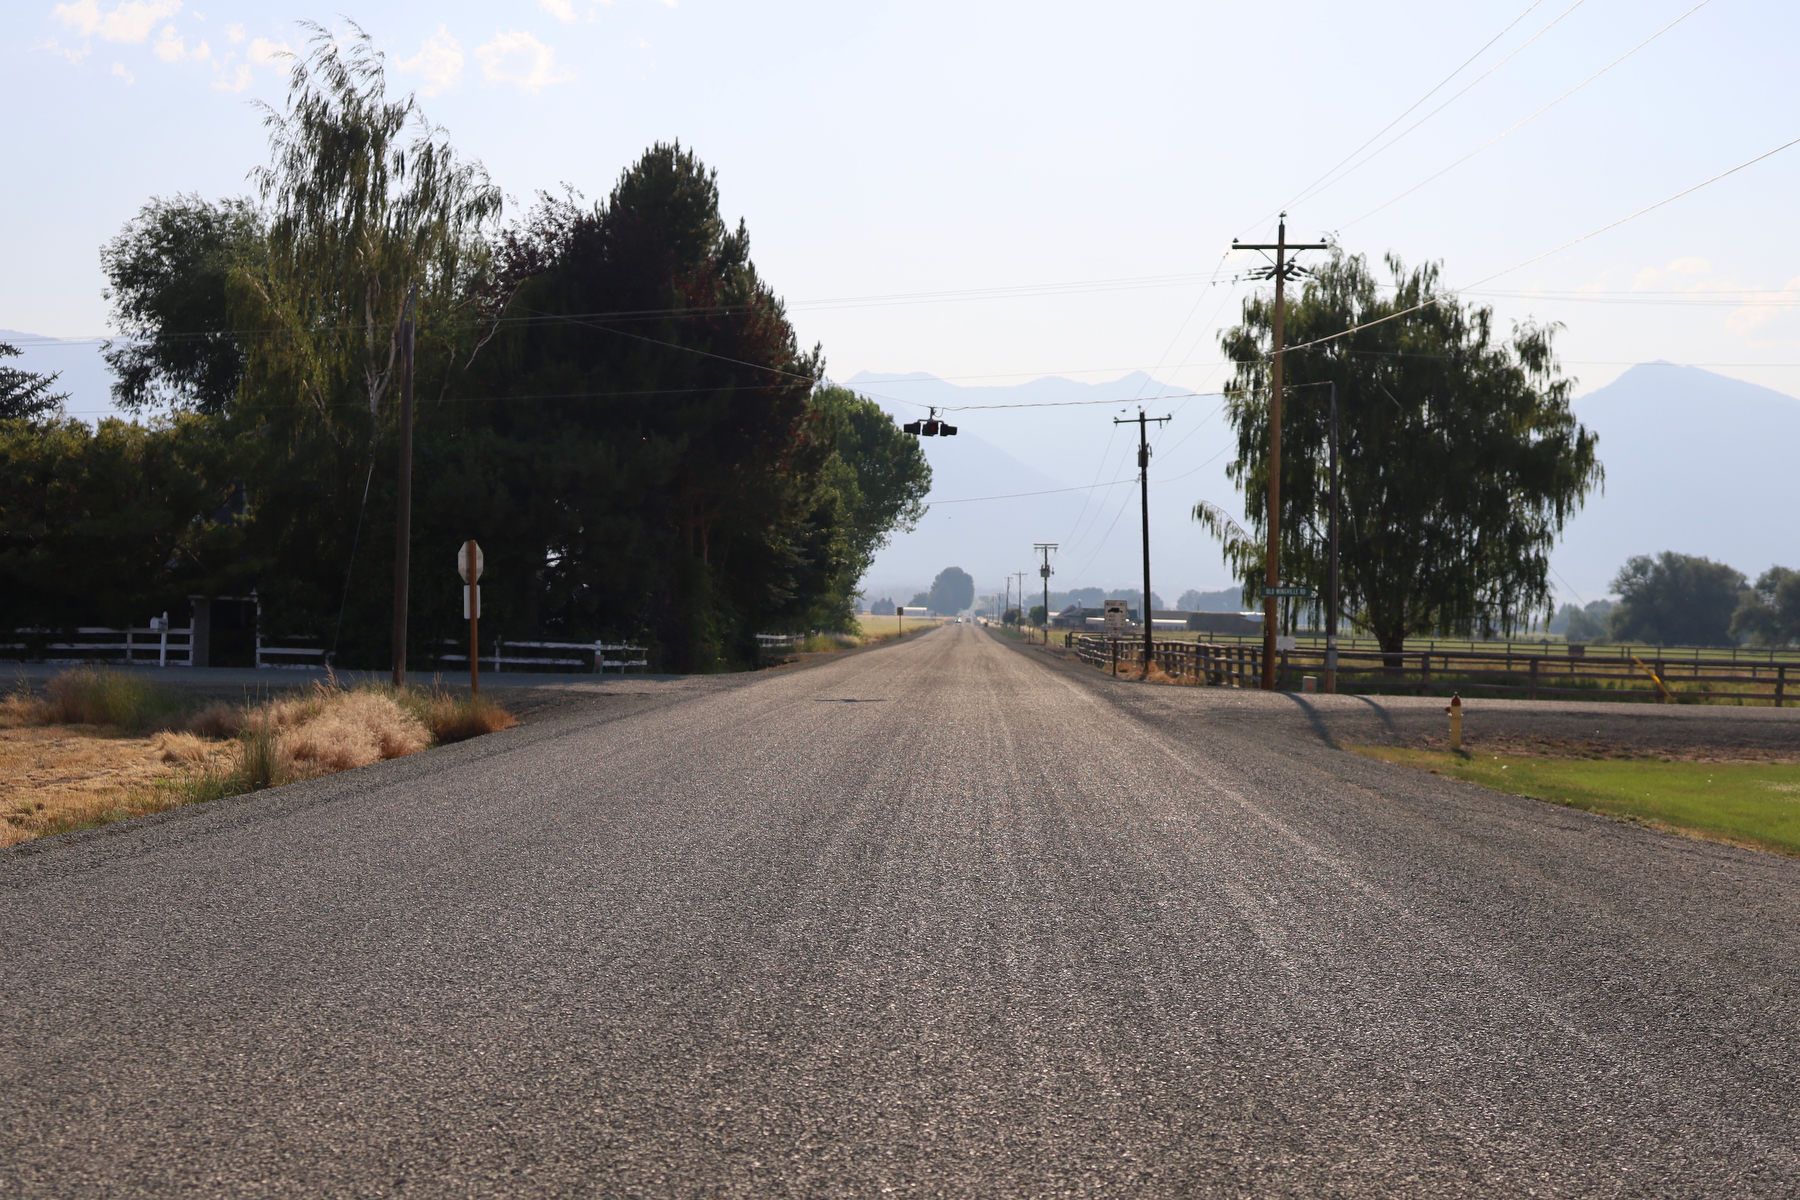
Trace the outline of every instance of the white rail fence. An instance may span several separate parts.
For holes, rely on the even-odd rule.
[[[71,632],[28,628],[15,630],[0,643],[0,657],[58,665],[101,664],[171,667],[192,667],[194,658],[193,625],[175,627],[159,617],[146,626],[122,628],[81,626]],[[267,638],[259,634],[255,640],[253,662],[257,669],[305,669],[327,666],[329,655],[321,645],[294,638]]]
[[[479,662],[485,668],[499,670],[511,667],[527,670],[585,670],[603,674],[607,669],[616,669],[622,674],[630,668],[648,669],[647,650],[642,646],[626,643],[587,642],[511,641],[496,639],[491,653],[480,653]],[[442,664],[468,664],[469,658],[466,652],[442,652],[437,657]],[[442,646],[461,646],[457,641],[444,640]]]

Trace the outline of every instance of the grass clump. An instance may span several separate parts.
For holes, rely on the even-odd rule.
[[[1800,857],[1800,764],[1674,762],[1640,759],[1573,759],[1422,750],[1387,747],[1362,747],[1359,753],[1510,793],[1596,812],[1692,836]]]
[[[2,751],[20,756],[30,750],[29,770],[0,785],[0,846],[357,768],[518,724],[514,717],[490,699],[455,695],[442,687],[397,689],[373,685],[346,690],[332,677],[301,692],[253,705],[212,704],[179,721],[176,705],[144,681],[123,677],[143,688],[117,687],[114,680],[87,678],[115,673],[81,670],[56,677],[44,699],[22,689],[0,700],[0,729],[12,730]],[[160,723],[166,727],[151,738],[127,736],[124,731]],[[106,734],[79,731],[98,725]]]
[[[429,689],[405,689],[396,697],[426,728],[436,743],[449,743],[517,726],[517,720],[502,707],[485,696],[456,694],[438,684]]]
[[[174,699],[143,676],[129,672],[83,667],[59,674],[49,681],[41,706],[40,723],[91,725],[138,731],[154,728],[172,716],[177,707]]]

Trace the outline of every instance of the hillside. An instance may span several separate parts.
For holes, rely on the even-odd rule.
[[[1590,601],[1607,592],[1612,577],[1629,556],[1673,550],[1726,562],[1752,577],[1774,564],[1800,566],[1800,541],[1794,533],[1795,512],[1800,511],[1800,469],[1793,449],[1800,444],[1800,399],[1693,367],[1655,362],[1632,367],[1612,383],[1576,400],[1577,418],[1600,435],[1599,454],[1607,472],[1605,486],[1571,522],[1552,560],[1563,587]]]

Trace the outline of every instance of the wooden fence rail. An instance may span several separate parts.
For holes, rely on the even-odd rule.
[[[1646,658],[1533,653],[1534,648],[1520,645],[1486,652],[1442,649],[1411,650],[1395,655],[1364,649],[1340,650],[1337,671],[1339,691],[1486,694],[1655,702],[1726,701],[1785,704],[1790,673],[1800,683],[1800,663],[1748,659]],[[1153,643],[1153,661],[1164,673],[1181,680],[1216,686],[1254,687],[1260,683],[1261,647],[1253,643],[1158,640]],[[1139,639],[1117,639],[1069,634],[1064,641],[1082,661],[1108,670],[1141,670],[1144,643]],[[1323,676],[1323,646],[1299,646],[1281,655],[1277,674],[1282,687],[1293,688],[1307,676]]]

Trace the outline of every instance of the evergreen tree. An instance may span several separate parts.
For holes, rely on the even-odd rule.
[[[50,391],[59,376],[27,371],[0,363],[0,420],[36,420],[59,413],[67,395]],[[0,343],[0,359],[17,357],[20,351],[10,344]]]

